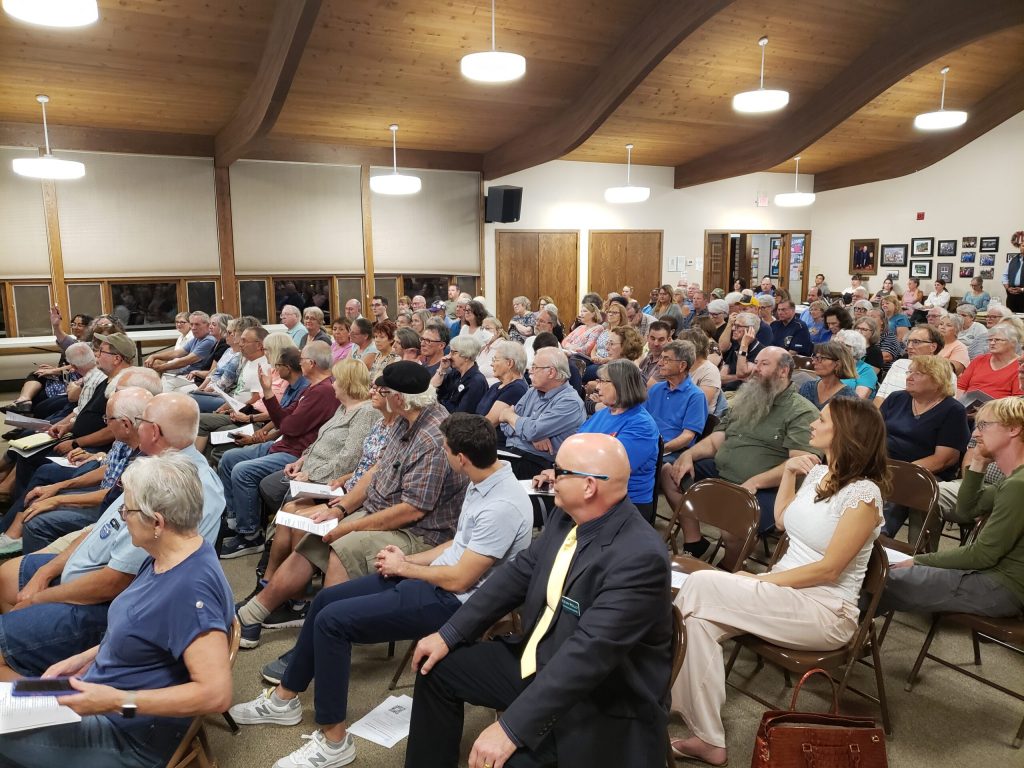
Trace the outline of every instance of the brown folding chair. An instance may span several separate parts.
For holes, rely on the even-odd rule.
[[[212,752],[204,725],[204,716],[194,718],[189,728],[168,763],[168,768],[185,768],[189,766],[197,765],[201,768],[216,768],[217,764],[216,759],[212,757]],[[241,633],[241,625],[237,616],[233,619],[229,641],[229,665],[233,667],[239,648]],[[228,713],[224,711],[223,716],[234,734],[238,733],[240,729]]]
[[[672,669],[668,684],[668,689],[666,693],[666,698],[670,698],[672,685],[680,672],[686,649],[686,638],[685,627],[679,607],[672,605],[673,622]],[[667,768],[675,768],[676,762],[671,745],[671,736],[666,728],[667,748]]]
[[[916,682],[918,674],[925,658],[930,659],[971,678],[987,686],[1024,702],[1024,693],[1009,688],[929,652],[933,640],[941,624],[952,625],[968,629],[971,633],[974,653],[974,666],[981,666],[979,635],[1018,654],[1024,655],[1024,619],[1019,617],[1009,618],[993,618],[963,613],[936,613],[923,645],[905,685],[905,691],[911,692]],[[1019,749],[1024,743],[1024,720],[1023,718],[1012,743],[1013,747]]]
[[[908,520],[908,542],[902,542],[883,535],[878,538],[883,546],[910,554],[935,551],[942,528],[942,523],[939,514],[939,489],[934,476],[931,472],[911,463],[892,459],[888,463],[893,488],[885,500],[906,507],[911,511]]]
[[[812,371],[813,373],[814,367],[813,361],[810,356],[792,355],[796,369],[804,371]]]
[[[718,528],[719,536],[701,559],[711,563],[722,548],[724,535],[728,534],[742,542],[732,571],[740,570],[756,544],[757,533],[760,511],[756,496],[745,488],[720,479],[705,479],[694,484],[685,493],[674,514],[672,522],[666,535],[666,540],[674,553],[678,553],[676,540],[681,530],[684,515]],[[685,561],[685,557],[676,561]]]
[[[837,701],[848,690],[879,705],[885,732],[890,735],[891,729],[878,644],[873,621],[877,607],[888,573],[887,557],[881,545],[876,541],[873,545],[861,592],[868,597],[868,606],[863,612],[857,629],[849,644],[839,649],[827,651],[799,651],[781,647],[753,635],[742,635],[735,638],[735,646],[726,666],[727,681],[741,648],[746,648],[754,652],[759,659],[754,675],[762,668],[765,661],[783,669],[785,673],[801,675],[811,669],[818,668],[842,673],[837,695]],[[867,655],[871,655],[871,661],[874,671],[877,696],[853,688],[849,683],[854,664]],[[730,686],[767,707],[777,709],[781,707],[761,698],[747,689],[729,682]],[[784,549],[788,539],[784,539],[777,548],[777,554]]]

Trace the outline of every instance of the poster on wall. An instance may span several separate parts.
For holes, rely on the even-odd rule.
[[[945,281],[947,284],[953,280],[953,270],[954,264],[951,262],[943,262],[936,265],[936,279]]]

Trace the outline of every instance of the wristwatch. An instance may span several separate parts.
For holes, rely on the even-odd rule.
[[[127,697],[121,706],[121,716],[125,719],[132,719],[136,717],[138,706],[137,708],[136,700],[137,692],[133,691],[127,693]]]
[[[748,353],[749,352],[741,350],[737,352],[738,356],[747,357]]]

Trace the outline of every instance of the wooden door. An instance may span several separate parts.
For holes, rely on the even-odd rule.
[[[578,282],[579,232],[548,231],[498,230],[495,234],[496,240],[497,295],[495,313],[506,325],[512,313],[512,299],[520,294],[530,298],[533,309],[537,309],[537,300],[541,294],[551,296],[564,322],[568,317],[570,325],[578,310]]]
[[[728,233],[708,233],[706,237],[703,279],[702,286],[704,290],[709,292],[716,288],[723,287],[728,291],[731,287],[732,282],[729,272],[728,256],[730,247],[730,238]]]
[[[649,291],[661,283],[662,265],[662,231],[591,231],[589,241],[589,290],[604,297],[611,291],[619,292],[627,284],[634,287],[634,297],[646,297]]]

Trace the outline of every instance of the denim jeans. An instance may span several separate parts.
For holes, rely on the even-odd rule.
[[[85,717],[79,722],[26,731],[4,734],[0,742],[0,765],[12,768],[52,768],[56,766],[87,766],[91,768],[164,768],[188,727],[175,720],[167,724],[155,722],[129,733],[114,723],[111,716],[95,715]]]
[[[259,529],[261,520],[261,503],[259,491],[260,481],[268,475],[282,469],[288,464],[295,461],[297,457],[283,452],[270,453],[273,442],[230,449],[222,457],[218,467],[218,474],[224,487],[227,516],[236,518],[237,524],[236,529],[238,534],[251,535]]]
[[[37,515],[23,525],[23,553],[28,554],[37,552],[65,534],[80,530],[96,522],[104,510],[102,505],[75,508],[69,507],[56,509],[49,512]]]
[[[7,513],[0,520],[0,531],[6,531],[17,514],[25,508],[25,495],[37,487],[48,485],[86,474],[100,466],[98,462],[91,460],[77,467],[65,467],[49,462],[39,467],[30,478],[24,489],[23,493],[15,497]],[[80,492],[95,489],[79,489]]]
[[[218,408],[224,404],[224,400],[219,395],[202,392],[193,392],[189,395],[198,403],[201,413],[214,413]]]

